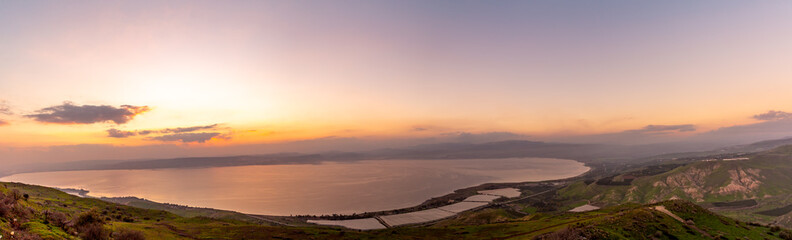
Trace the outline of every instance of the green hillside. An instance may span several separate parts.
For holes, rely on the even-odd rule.
[[[217,219],[200,216],[187,218],[164,211],[143,209],[95,199],[78,197],[50,188],[13,183],[1,183],[0,188],[0,231],[4,239],[530,239],[534,238],[549,239],[591,238],[614,239],[707,239],[718,236],[730,238],[747,237],[754,239],[776,239],[789,234],[787,230],[732,220],[685,201],[667,201],[654,205],[626,204],[583,213],[549,212],[527,214],[518,214],[507,208],[494,207],[468,213],[427,226],[397,228],[374,231],[355,231],[332,227],[314,226],[297,227],[271,226],[226,218]],[[658,210],[657,205],[667,209],[668,213]]]
[[[101,200],[144,209],[162,210],[184,217],[206,217],[216,219],[234,220],[269,225],[273,225],[271,222],[249,215],[237,212],[231,211],[208,208],[200,208],[171,204],[155,202],[135,197],[117,197],[113,198],[100,198]]]
[[[690,163],[656,175],[638,176],[629,172],[607,177],[594,182],[578,181],[561,190],[559,194],[567,199],[584,199],[606,205],[611,205],[631,202],[638,203],[649,203],[672,199],[682,199],[697,203],[725,215],[747,221],[754,221],[780,224],[790,228],[791,217],[785,215],[792,210],[792,150],[792,146],[783,146],[772,150],[748,155],[743,159],[706,159]],[[784,210],[788,206],[789,210]]]
[[[669,163],[642,167],[594,179],[571,180],[532,198],[470,212],[427,225],[368,231],[360,231],[308,224],[298,218],[248,215],[229,211],[164,204],[131,197],[106,199],[81,198],[50,188],[14,183],[0,183],[0,232],[4,239],[718,239],[792,239],[792,232],[771,225],[792,227],[792,150],[791,145],[764,152],[746,155],[747,159],[701,159],[685,162],[673,161]],[[587,203],[607,207],[589,212],[571,213],[565,211]]]

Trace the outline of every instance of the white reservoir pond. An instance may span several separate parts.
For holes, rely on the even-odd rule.
[[[26,173],[2,177],[0,181],[16,182],[53,187],[85,189],[90,191],[89,195],[97,197],[112,197],[135,196],[158,202],[231,210],[247,213],[273,215],[297,215],[346,214],[395,209],[418,205],[428,199],[450,193],[457,189],[493,182],[516,182],[550,180],[577,176],[589,170],[584,164],[571,160],[543,158],[508,158],[501,159],[421,160],[372,160],[341,162],[324,162],[319,164],[267,165],[178,169],[69,171]]]

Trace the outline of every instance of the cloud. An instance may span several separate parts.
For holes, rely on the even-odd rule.
[[[0,100],[0,114],[8,115],[12,115],[13,114],[8,105],[6,101],[2,100]]]
[[[13,114],[10,108],[5,100],[0,100],[0,114],[5,115],[11,115]],[[3,119],[0,119],[0,126],[8,125],[11,124],[7,121]]]
[[[792,117],[787,118],[776,118],[776,120],[768,121],[763,121],[751,124],[739,125],[718,128],[718,129],[701,134],[699,138],[703,140],[714,141],[728,141],[733,144],[741,144],[764,140],[782,138],[792,136]]]
[[[138,133],[133,131],[124,131],[113,128],[114,129],[109,129],[107,130],[108,134],[109,137],[118,138],[125,138],[138,135]]]
[[[181,142],[186,143],[194,142],[203,143],[210,140],[214,138],[229,138],[221,133],[215,132],[202,132],[198,133],[179,133],[171,134],[149,138],[152,140],[163,141],[169,142],[170,141],[177,141]]]
[[[207,130],[216,129],[221,124],[214,124],[210,125],[200,126],[185,127],[171,128],[152,130],[127,131],[115,129],[115,128],[107,130],[108,134],[108,137],[119,138],[124,138],[141,135],[142,136],[160,133],[164,134],[171,133],[183,133],[192,132],[200,130]]]
[[[530,138],[530,136],[516,133],[508,132],[487,132],[481,133],[459,132],[453,133],[446,133],[441,135],[449,137],[447,138],[439,138],[446,141],[456,142],[473,143],[479,143],[492,142],[514,140],[525,140]]]
[[[772,121],[785,119],[792,118],[792,113],[771,110],[765,113],[754,115],[753,118],[758,120],[767,121]]]
[[[62,105],[54,106],[38,110],[37,114],[25,115],[25,117],[32,118],[38,122],[62,124],[89,124],[107,122],[113,122],[117,124],[123,124],[132,120],[136,115],[141,114],[150,110],[149,106],[139,106],[123,105],[119,107],[115,107],[106,105],[83,105],[81,106],[75,105],[70,102],[64,102]]]
[[[169,128],[162,130],[158,132],[165,133],[179,133],[192,132],[196,131],[201,130],[215,129],[219,124],[214,124],[212,125],[202,126],[198,126],[179,128]]]
[[[680,125],[648,125],[640,129],[628,130],[623,132],[632,133],[637,133],[658,134],[674,132],[686,132],[695,131],[696,129],[695,125],[689,124],[682,124]]]
[[[139,130],[141,131],[136,131],[134,132],[138,135],[148,135],[150,134],[159,132],[160,131],[152,130]]]
[[[641,128],[608,133],[585,135],[569,135],[549,136],[542,139],[548,141],[554,141],[578,143],[592,143],[615,144],[626,144],[631,145],[661,143],[672,142],[680,140],[696,134],[679,134],[684,133],[693,132],[697,130],[696,126],[692,124],[679,124],[677,125],[647,125]]]

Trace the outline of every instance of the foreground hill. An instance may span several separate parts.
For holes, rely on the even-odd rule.
[[[707,239],[720,236],[728,238],[747,237],[751,239],[776,239],[789,237],[791,232],[778,228],[737,221],[713,213],[703,208],[685,201],[667,201],[651,205],[626,204],[583,213],[550,212],[527,214],[518,214],[507,208],[494,207],[468,213],[427,226],[394,228],[374,231],[355,231],[338,228],[317,226],[294,227],[284,226],[270,226],[231,219],[219,219],[204,217],[183,217],[164,211],[137,208],[90,198],[83,198],[67,194],[55,189],[14,183],[1,183],[0,188],[0,231],[4,239],[332,239],[571,239],[593,238],[612,239]]]
[[[682,165],[663,173],[646,176],[637,176],[631,172],[627,172],[599,179],[593,182],[579,181],[562,190],[561,194],[572,199],[585,199],[609,205],[631,202],[648,203],[671,199],[683,199],[698,203],[711,208],[716,211],[742,220],[781,224],[787,227],[792,227],[792,217],[788,216],[792,209],[792,144],[767,151],[747,155],[737,158],[704,158],[694,162]]]

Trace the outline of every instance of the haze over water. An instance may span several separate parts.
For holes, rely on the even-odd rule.
[[[571,177],[584,173],[590,169],[581,163],[571,160],[540,158],[512,158],[504,159],[426,160],[373,160],[350,162],[326,162],[315,165],[272,165],[183,169],[77,171],[26,173],[4,177],[0,180],[64,188],[80,188],[90,190],[89,195],[109,197],[136,196],[159,202],[231,210],[247,213],[275,215],[322,214],[346,214],[402,208],[416,205],[432,197],[440,196],[458,189],[490,182],[514,182],[547,180]]]

